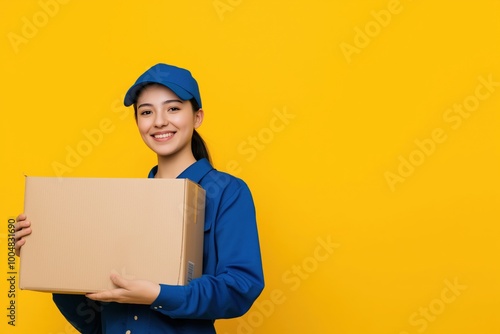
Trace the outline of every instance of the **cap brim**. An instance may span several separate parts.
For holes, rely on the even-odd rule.
[[[178,85],[174,83],[161,83],[154,81],[146,81],[137,83],[130,88],[127,92],[124,99],[124,105],[128,107],[132,105],[136,102],[139,92],[141,91],[143,87],[149,84],[158,84],[164,86],[168,88],[182,100],[189,100],[193,98],[193,95]]]

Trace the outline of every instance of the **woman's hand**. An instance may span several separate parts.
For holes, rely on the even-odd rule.
[[[100,292],[87,294],[86,297],[93,300],[105,302],[113,302],[135,304],[140,304],[151,305],[156,299],[160,292],[160,285],[146,280],[129,280],[117,274],[112,274],[111,277],[112,282],[117,286],[117,288]]]
[[[24,237],[32,233],[31,224],[31,222],[27,220],[27,216],[23,213],[24,214],[20,214],[16,219],[15,228],[14,240],[15,238],[15,252],[18,257],[20,254],[21,247],[25,244],[26,241]]]

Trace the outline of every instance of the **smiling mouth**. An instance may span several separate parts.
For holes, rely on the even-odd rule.
[[[174,134],[173,132],[169,132],[169,133],[158,134],[152,135],[155,139],[163,139],[168,138],[173,136]]]

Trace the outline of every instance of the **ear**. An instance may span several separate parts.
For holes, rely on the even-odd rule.
[[[204,113],[203,109],[200,108],[199,110],[194,113],[194,128],[196,129],[202,124],[204,117]]]

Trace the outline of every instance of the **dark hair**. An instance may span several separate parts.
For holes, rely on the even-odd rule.
[[[198,160],[205,158],[211,163],[211,158],[207,146],[205,142],[198,132],[194,128],[191,143],[191,147],[194,158]],[[193,112],[199,111],[200,107],[198,103],[195,98],[191,98],[193,99],[189,100],[192,106]],[[134,108],[134,113],[135,119],[137,122],[137,102],[134,102],[133,106]],[[137,95],[139,97],[140,90]]]
[[[191,147],[193,155],[196,160],[201,160],[199,159],[206,158],[211,164],[211,160],[209,152],[207,146],[205,142],[199,133],[194,128],[191,143]],[[190,101],[194,112],[199,110],[200,108],[195,98],[192,98]]]

